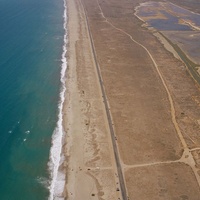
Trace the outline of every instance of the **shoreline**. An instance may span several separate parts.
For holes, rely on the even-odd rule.
[[[64,107],[66,90],[67,89],[66,84],[67,64],[68,66],[67,57],[68,31],[67,26],[68,22],[67,9],[67,4],[66,0],[63,0],[64,13],[63,14],[63,28],[64,32],[63,41],[63,45],[62,62],[60,74],[60,80],[61,86],[59,95],[58,112],[58,120],[52,136],[52,145],[50,151],[48,166],[50,172],[51,178],[51,182],[49,186],[49,190],[50,192],[48,200],[53,200],[54,198],[55,197],[61,197],[64,189],[65,181],[65,174],[63,170],[64,157],[63,152],[63,138],[65,138],[65,132],[63,123],[64,119],[63,111]]]

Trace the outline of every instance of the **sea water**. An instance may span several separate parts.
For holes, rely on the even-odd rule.
[[[62,27],[66,19],[63,15],[65,7],[62,0],[0,0],[0,199],[4,200],[36,200],[52,198],[52,193],[56,183],[55,178],[59,160],[60,146],[62,131],[62,119],[61,112],[65,89],[63,86],[66,63],[63,46],[66,41],[65,29]],[[52,141],[52,135],[55,140]],[[57,157],[57,160],[51,159]]]

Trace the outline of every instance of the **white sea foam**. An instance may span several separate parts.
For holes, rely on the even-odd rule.
[[[26,134],[29,134],[30,132],[30,130],[25,131]]]
[[[59,171],[59,167],[63,160],[61,157],[62,143],[63,132],[64,133],[62,122],[63,124],[63,116],[62,112],[63,108],[65,94],[66,88],[65,84],[66,80],[65,79],[65,75],[67,67],[67,58],[66,60],[67,46],[68,41],[67,38],[67,8],[66,1],[64,0],[64,16],[63,14],[64,20],[64,24],[63,26],[65,31],[62,58],[61,76],[60,80],[61,82],[60,101],[58,107],[58,112],[59,110],[58,117],[58,121],[52,137],[52,146],[50,152],[50,160],[48,164],[51,175],[51,180],[49,188],[50,192],[49,200],[58,199],[62,199],[60,198],[59,198],[64,189],[65,179],[65,175],[61,172]]]
[[[37,179],[36,179],[38,182],[39,183],[44,187],[47,188],[49,187],[49,180],[47,178],[43,177],[37,177]]]

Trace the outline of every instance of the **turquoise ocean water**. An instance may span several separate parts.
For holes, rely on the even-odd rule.
[[[60,81],[61,61],[63,50],[63,39],[65,32],[63,28],[64,19],[63,18],[64,8],[62,0],[0,0],[0,200],[37,200],[48,199],[49,195],[49,183],[50,177],[48,168],[48,164],[52,138],[52,135],[58,120],[58,110],[59,96],[61,85]]]

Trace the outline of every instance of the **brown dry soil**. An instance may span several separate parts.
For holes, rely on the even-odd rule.
[[[144,0],[82,0],[87,14],[97,57],[107,97],[109,103],[122,165],[129,199],[139,200],[154,199],[176,199],[184,200],[189,199],[196,200],[200,199],[200,193],[198,172],[199,160],[198,147],[200,150],[200,90],[199,86],[191,77],[184,64],[165,49],[151,31],[142,26],[143,23],[134,15],[134,9]],[[174,120],[176,121],[183,137],[181,141],[173,122],[173,116],[171,106],[169,99],[169,95],[171,95],[175,112]],[[161,72],[160,76],[152,59],[153,58]],[[172,0],[173,3],[180,4],[178,0]],[[167,87],[165,87],[160,77],[161,75]],[[183,152],[189,152],[189,154],[182,156]],[[192,11],[193,4],[188,5]],[[183,141],[187,143],[183,148]],[[181,2],[186,6],[186,1]],[[128,35],[132,36],[133,41]],[[196,161],[196,167],[194,161]]]

